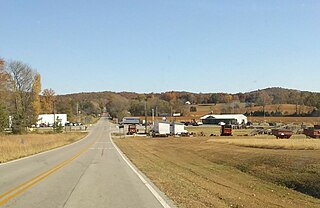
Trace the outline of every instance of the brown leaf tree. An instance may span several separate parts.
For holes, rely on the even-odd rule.
[[[54,107],[55,95],[55,91],[53,89],[49,88],[50,89],[44,89],[42,93],[42,101],[41,99],[42,111],[44,113],[49,114],[53,113]]]

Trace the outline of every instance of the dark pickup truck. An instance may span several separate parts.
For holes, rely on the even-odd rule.
[[[304,129],[303,133],[308,137],[315,138],[320,138],[320,125],[314,125],[314,127],[312,127]]]
[[[293,132],[291,130],[285,129],[272,129],[272,135],[276,136],[277,140],[279,138],[284,139],[282,138],[288,139],[292,136]]]

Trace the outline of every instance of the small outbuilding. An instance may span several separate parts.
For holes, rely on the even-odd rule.
[[[248,121],[246,116],[242,114],[228,114],[218,115],[208,114],[210,115],[206,115],[200,118],[203,124],[211,124],[218,125],[221,123],[237,125],[242,124],[246,124]]]

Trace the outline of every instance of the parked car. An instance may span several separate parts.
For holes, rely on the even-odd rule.
[[[191,122],[185,122],[184,125],[187,126],[191,125]]]
[[[41,127],[47,127],[47,124],[43,123],[42,123],[38,126]]]

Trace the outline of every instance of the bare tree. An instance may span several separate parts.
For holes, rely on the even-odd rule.
[[[129,107],[129,103],[128,99],[125,98],[121,96],[117,95],[114,95],[110,101],[106,106],[108,111],[112,117],[116,117],[120,120],[122,120],[122,118],[129,115],[128,113]]]
[[[263,110],[264,117],[265,115],[265,109],[266,105],[271,104],[272,102],[272,98],[268,93],[264,91],[260,91],[258,95],[257,104],[262,106],[263,107],[262,111]]]
[[[30,126],[35,119],[34,116],[32,104],[33,97],[32,94],[32,89],[36,73],[30,66],[19,61],[13,61],[8,64],[7,69],[11,79],[12,84],[13,102],[13,129],[14,133],[20,133],[24,131],[26,127]]]

